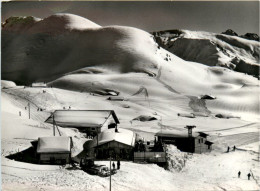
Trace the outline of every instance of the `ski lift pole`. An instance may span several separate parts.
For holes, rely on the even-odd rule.
[[[110,176],[110,182],[109,191],[111,191],[111,152],[110,154],[110,174],[109,172]]]
[[[28,102],[28,114],[30,120],[30,102]]]
[[[53,114],[53,134],[55,137],[55,126],[54,113]]]

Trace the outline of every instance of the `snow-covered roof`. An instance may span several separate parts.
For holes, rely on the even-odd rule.
[[[45,122],[53,124],[53,120],[56,125],[63,127],[79,127],[77,128],[84,127],[102,127],[103,124],[107,121],[110,116],[112,116],[113,121],[118,124],[119,122],[118,118],[113,110],[56,110]],[[53,119],[54,116],[54,120]]]
[[[69,137],[62,137],[54,136],[52,137],[40,137],[38,138],[37,153],[70,153],[71,147],[71,138]]]
[[[107,98],[109,99],[107,100],[118,101],[123,101],[126,99],[124,97],[114,96],[115,97],[111,96]]]
[[[134,147],[135,143],[136,134],[132,131],[131,130],[123,129],[122,128],[118,129],[118,133],[117,131],[116,133],[114,128],[112,129],[108,129],[102,132],[98,135],[98,146],[102,145],[109,142],[114,141],[130,146]],[[92,142],[91,148],[92,146],[92,148],[97,146],[97,137],[95,137]]]
[[[31,86],[34,87],[47,87],[47,84],[43,82],[35,82],[34,84],[33,82]]]

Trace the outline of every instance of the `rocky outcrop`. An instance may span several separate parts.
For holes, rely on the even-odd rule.
[[[220,33],[223,34],[224,34],[232,36],[238,36],[238,34],[231,29],[230,29],[226,30],[227,31]]]
[[[259,36],[257,34],[253,33],[247,33],[244,35],[239,36],[241,37],[249,40],[260,41]]]

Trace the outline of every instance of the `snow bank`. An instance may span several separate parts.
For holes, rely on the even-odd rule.
[[[184,168],[186,163],[188,159],[188,154],[177,149],[177,147],[173,145],[167,145],[166,147],[166,151],[167,169],[170,170],[172,172],[179,172]]]

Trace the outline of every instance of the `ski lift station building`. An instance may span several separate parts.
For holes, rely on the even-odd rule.
[[[37,149],[37,153],[39,157],[39,163],[43,163],[60,164],[65,164],[69,163],[71,159],[71,155],[72,141],[71,137],[53,136],[51,137],[39,137],[38,140]]]
[[[112,110],[57,110],[52,113],[52,114],[45,122],[53,124],[61,127],[70,128],[77,128],[80,132],[87,133],[87,135],[95,136],[99,133],[106,129],[115,128],[117,128],[117,124],[119,124],[119,121],[114,111]]]
[[[195,153],[200,153],[211,152],[213,142],[208,141],[207,138],[208,134],[201,132],[196,132],[192,134],[194,135],[189,136],[186,130],[185,132],[183,131],[174,132],[170,131],[172,132],[157,132],[155,136],[157,137],[158,141],[161,141],[166,144],[171,144],[175,145],[178,149],[184,152]]]

